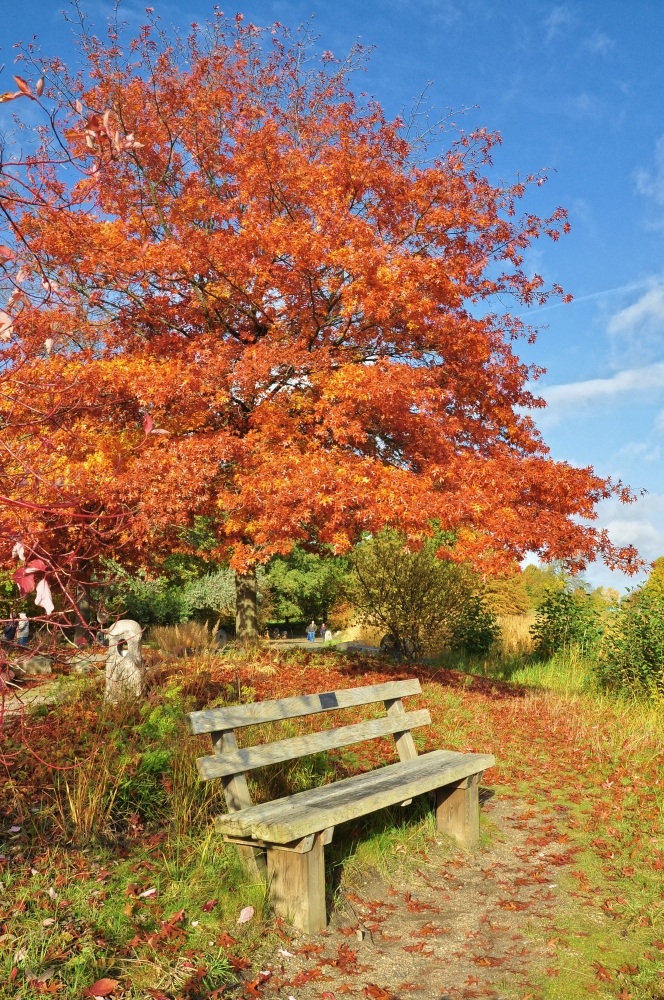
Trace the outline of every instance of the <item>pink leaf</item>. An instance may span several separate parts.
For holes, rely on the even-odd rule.
[[[35,89],[37,96],[41,96],[43,92],[44,88],[45,81],[43,76],[37,82]]]
[[[13,331],[13,319],[7,312],[0,310],[0,339],[5,340],[9,340]]]
[[[249,921],[253,918],[255,912],[253,906],[248,906],[243,908],[237,920],[237,924],[241,924],[245,923]]]
[[[53,612],[54,606],[49,585],[45,578],[37,584],[34,602],[37,606],[43,607],[46,614],[48,616]]]
[[[13,77],[18,87],[20,92],[26,96],[34,100],[34,96],[29,85],[22,77],[14,75]]]
[[[14,544],[12,551],[12,557],[17,558],[22,561],[26,560],[25,559],[25,551],[22,542],[18,541]]]
[[[45,572],[48,568],[45,562],[41,559],[37,558],[37,559],[32,560],[26,565],[25,569],[27,573]]]
[[[154,426],[154,420],[150,414],[145,414],[143,421],[143,429],[146,435],[150,434]]]

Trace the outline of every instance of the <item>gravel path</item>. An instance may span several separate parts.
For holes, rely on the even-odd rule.
[[[264,972],[271,972],[261,985],[261,997],[301,1000],[335,1000],[347,995],[380,1000],[455,1000],[459,998],[528,996],[532,974],[543,974],[563,932],[555,927],[555,911],[561,895],[558,885],[561,871],[573,860],[549,819],[511,799],[497,797],[485,803],[484,810],[491,823],[491,845],[470,854],[459,852],[450,858],[448,845],[435,845],[408,884],[389,884],[374,876],[364,884],[343,890],[326,933],[314,939],[299,935],[287,940]]]

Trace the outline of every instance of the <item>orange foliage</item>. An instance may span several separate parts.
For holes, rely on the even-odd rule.
[[[241,571],[299,543],[346,551],[361,532],[391,525],[418,540],[433,521],[457,534],[454,556],[495,571],[530,551],[580,567],[599,552],[611,565],[633,566],[634,550],[613,548],[605,533],[588,524],[600,499],[627,491],[592,472],[552,460],[524,408],[541,405],[527,386],[539,373],[519,361],[513,339],[530,331],[501,305],[507,295],[519,306],[544,302],[552,292],[522,268],[524,250],[543,234],[555,239],[568,228],[562,209],[546,219],[515,213],[527,186],[495,187],[485,175],[497,137],[483,131],[463,136],[427,165],[419,164],[401,121],[387,121],[378,105],[360,101],[348,90],[346,69],[325,57],[317,70],[305,73],[302,49],[277,28],[270,34],[219,18],[184,41],[167,41],[152,25],[123,52],[119,40],[86,40],[89,80],[82,84],[61,68],[62,92],[51,91],[58,134],[70,166],[65,173],[45,147],[21,180],[31,192],[2,265],[16,288],[7,312],[13,324],[3,351],[7,386],[0,405],[6,436],[0,476],[16,530],[43,548],[84,559],[105,551],[146,563],[154,552],[183,545],[181,528],[201,514],[215,522],[217,553]]]

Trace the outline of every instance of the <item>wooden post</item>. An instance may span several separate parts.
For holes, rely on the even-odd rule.
[[[414,759],[419,755],[411,732],[407,727],[404,731],[393,734],[397,751],[401,761],[405,761]],[[406,714],[401,698],[384,700],[384,704],[388,717],[392,719],[398,719]],[[412,804],[412,798],[407,798],[401,804],[402,808]]]
[[[468,848],[474,847],[479,841],[479,797],[478,793],[480,773],[470,776],[462,781],[440,788],[436,790],[436,825],[438,830],[455,838]]]
[[[267,853],[267,867],[271,901],[277,914],[291,921],[297,928],[313,936],[326,928],[324,854],[324,833],[316,833],[312,850],[306,853],[279,850],[278,846],[269,845]]]
[[[229,812],[235,812],[253,805],[246,778],[243,773],[222,778],[225,801]],[[265,872],[265,852],[259,849],[237,844],[237,849],[251,875],[255,877],[263,877]],[[215,753],[220,755],[226,752],[237,752],[238,744],[233,730],[213,731],[211,737]]]

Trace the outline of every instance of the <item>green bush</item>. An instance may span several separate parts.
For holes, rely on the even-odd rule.
[[[491,648],[498,639],[500,634],[500,630],[496,616],[486,603],[482,596],[472,593],[467,599],[452,627],[451,648],[456,651],[462,651],[472,656],[483,656],[488,654]]]
[[[664,602],[658,594],[645,587],[630,594],[611,615],[602,646],[596,669],[600,682],[606,689],[661,699],[664,695]]]
[[[556,590],[548,590],[536,613],[536,620],[531,632],[534,642],[534,654],[541,659],[547,659],[560,652],[569,653],[573,648],[585,656],[591,655],[597,648],[602,634],[602,619],[599,609],[582,587],[575,589],[567,587]]]
[[[419,548],[411,547],[406,537],[398,532],[387,529],[361,542],[352,552],[353,582],[352,597],[361,621],[383,629],[393,637],[396,648],[416,657],[435,655],[452,644],[456,623],[461,620],[478,587],[478,579],[469,568],[437,556],[447,540],[441,532],[425,540]]]

